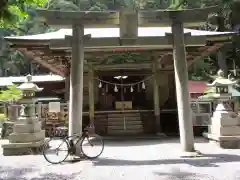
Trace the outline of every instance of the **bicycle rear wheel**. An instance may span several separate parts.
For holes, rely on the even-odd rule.
[[[47,161],[52,164],[58,164],[64,161],[65,161],[69,154],[69,144],[66,139],[60,138],[52,138],[47,142],[46,143],[43,148],[43,155],[46,160]]]
[[[104,149],[104,142],[101,136],[94,134],[95,135],[91,135],[85,136],[81,142],[81,151],[85,157],[87,157],[89,159],[94,159],[100,156],[102,153]]]

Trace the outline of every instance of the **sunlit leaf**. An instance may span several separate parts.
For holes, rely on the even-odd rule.
[[[0,101],[7,103],[12,102],[19,101],[17,100],[21,99],[22,95],[22,91],[16,87],[18,86],[16,85],[10,85],[12,86],[8,86],[6,90],[2,90],[0,93]]]

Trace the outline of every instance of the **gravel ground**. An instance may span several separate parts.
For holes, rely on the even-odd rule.
[[[41,155],[31,156],[5,157],[0,154],[0,180],[43,180],[47,179],[54,180],[136,180],[211,180],[240,180],[240,150],[223,150],[213,145],[198,139],[196,142],[196,148],[206,155],[200,158],[185,159],[179,158],[181,154],[179,141],[175,140],[141,140],[121,142],[115,142],[107,141],[104,152],[100,158],[94,161],[83,161],[72,163],[68,162],[58,165],[52,165],[46,162]]]

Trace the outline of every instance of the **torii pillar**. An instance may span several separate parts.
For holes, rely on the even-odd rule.
[[[186,59],[186,55],[184,39],[184,32],[183,23],[178,13],[176,13],[172,18],[172,26],[171,24],[172,32],[173,52],[174,66],[175,78],[176,92],[178,111],[178,116],[180,136],[180,140],[182,147],[182,149],[186,152],[194,152],[194,142],[193,127],[191,111],[188,84],[188,71]]]
[[[83,43],[84,31],[84,27],[81,25],[77,24],[73,24],[72,29],[72,34],[74,38],[72,38],[72,59],[71,63],[70,80],[70,89],[69,110],[69,135],[71,136],[75,134],[81,134],[82,132],[83,102],[83,78],[84,56],[84,47]]]

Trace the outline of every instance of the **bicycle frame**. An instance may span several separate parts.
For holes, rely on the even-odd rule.
[[[60,143],[56,149],[54,149],[53,153],[57,153],[55,154],[58,155],[58,152],[61,151],[65,151],[68,153],[66,154],[65,155],[63,159],[62,159],[58,162],[52,161],[47,157],[47,153],[50,152],[51,154],[51,151],[44,151],[49,148],[45,146],[44,145],[43,155],[45,159],[49,162],[53,164],[57,164],[63,162],[68,156],[69,155],[76,155],[82,157],[84,157],[90,159],[94,159],[101,155],[101,154],[103,151],[104,147],[104,143],[101,137],[100,138],[100,139],[97,138],[97,142],[98,141],[100,140],[102,149],[101,150],[96,156],[89,155],[87,151],[86,153],[86,149],[83,149],[83,146],[85,146],[85,140],[89,142],[91,146],[94,146],[92,142],[90,141],[91,139],[91,134],[90,136],[87,130],[84,130],[82,134],[80,135],[76,134],[72,136],[66,136],[61,138],[57,138],[56,140],[60,140]],[[67,149],[61,149],[61,147],[63,144],[67,145]],[[93,136],[93,138],[96,137],[99,137],[97,136]],[[50,139],[50,141],[53,140],[55,139]],[[50,144],[48,143],[46,142],[46,144]],[[55,144],[54,140],[53,143]],[[89,145],[87,144],[86,144],[87,146]],[[77,151],[79,150],[80,152]],[[49,147],[51,147],[50,145]]]
[[[88,135],[87,131],[83,131],[82,135],[77,135],[67,136],[64,138],[68,144],[69,146],[69,153],[71,154],[75,154],[76,150],[76,144],[78,144],[82,139],[83,141],[84,137],[88,136]],[[74,143],[74,142],[76,139],[77,141]]]
[[[84,128],[82,135],[78,135],[76,134],[71,136],[67,136],[63,138],[61,138],[67,142],[69,146],[69,150],[68,150],[70,154],[75,154],[76,150],[76,144],[80,143],[78,142],[80,141],[84,139],[84,138],[88,136],[88,131],[85,129]],[[60,146],[63,144],[61,143],[58,147],[57,149],[61,147]],[[77,139],[76,143],[73,142]]]

